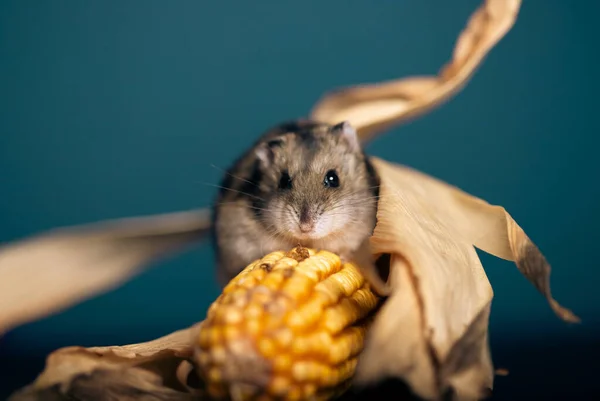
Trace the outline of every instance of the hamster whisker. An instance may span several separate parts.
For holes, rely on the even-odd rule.
[[[236,201],[233,201],[229,202],[220,202],[215,204],[218,205],[222,205],[226,206],[230,205],[234,205],[239,207],[248,208],[259,210],[271,211],[275,212],[285,210],[280,206],[276,206],[270,205],[267,207],[263,207],[265,208],[250,205],[246,203],[241,203]]]
[[[359,201],[371,199],[377,199],[381,197],[378,195],[373,195],[371,196],[367,196],[362,198],[352,199],[354,201]]]
[[[202,183],[205,185],[211,186],[229,191],[236,193],[242,194],[261,201],[265,201],[265,199],[245,192],[222,186],[208,183]]]
[[[237,202],[225,202],[223,203],[217,203],[217,205],[228,206],[240,207],[252,209],[255,210],[270,211],[273,209],[267,208],[265,208],[257,207],[249,205],[241,204]]]
[[[329,210],[329,211],[347,207],[363,205],[373,204],[377,203],[373,200],[359,200],[361,201],[357,201],[349,203],[345,203],[339,202],[328,208],[326,209]]]
[[[241,207],[248,207],[248,204],[239,202],[240,201],[229,201],[225,202],[218,202],[214,204],[217,205],[235,205]]]
[[[360,223],[363,221],[360,219],[354,218],[353,219],[351,215],[344,215],[345,226],[356,223]],[[352,228],[352,230],[353,235],[355,233],[366,232],[369,230],[365,230],[361,227],[356,227]],[[339,217],[337,216],[331,216],[334,217]]]
[[[277,234],[278,234],[277,231],[276,227],[273,223],[265,227],[265,232],[267,239],[272,239],[276,238]]]
[[[263,223],[263,228],[265,232],[266,237],[269,239],[275,238],[277,231],[276,227],[273,223],[269,224],[263,219],[262,221]]]
[[[372,196],[372,197],[359,198],[355,199],[351,199],[349,200],[351,204],[355,204],[367,201],[372,201],[374,202],[378,200],[380,198],[376,196]]]
[[[342,204],[347,206],[352,205],[356,205],[368,203],[377,203],[377,202],[379,198],[377,197],[369,197],[367,198],[357,199],[353,199],[349,200],[349,202],[342,203]],[[337,202],[336,205],[338,204]]]
[[[265,227],[265,232],[266,236],[270,239],[275,239],[275,240],[283,238],[290,240],[294,240],[294,236],[290,234],[285,232],[281,232],[278,228],[276,224],[270,224],[266,226]]]
[[[350,216],[354,216],[354,213],[351,211],[344,210],[340,211],[332,211],[334,212],[329,211],[327,214],[327,216],[339,216],[343,215]]]
[[[372,189],[380,188],[380,185],[374,185],[376,186],[372,186],[365,188],[369,190]]]
[[[365,190],[365,189],[359,189],[359,190],[348,193],[347,196],[351,196],[361,192],[364,192]],[[367,190],[377,188],[380,186],[372,186],[372,187],[365,188]]]
[[[361,229],[354,227],[352,229],[352,235],[358,234],[362,234],[366,236],[369,236],[373,233],[369,230]],[[346,233],[341,231],[338,237],[338,238],[342,238],[346,236]],[[359,222],[358,220],[355,220],[354,223]]]
[[[376,205],[377,202],[373,200],[363,200],[365,201],[360,201],[356,202],[348,203],[338,206],[341,207],[360,206],[362,205],[365,206],[373,205]]]
[[[341,200],[336,200],[333,205],[340,205],[338,204],[349,205],[353,205],[360,204],[366,202],[374,202],[376,203],[378,201],[379,197],[368,197],[364,198],[358,198],[354,199],[350,198],[350,199],[346,198],[344,199],[349,201],[345,202]]]
[[[258,186],[257,184],[253,182],[233,174],[211,163],[210,166],[234,178],[252,185],[258,188]]]

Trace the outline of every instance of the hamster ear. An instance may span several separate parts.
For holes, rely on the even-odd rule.
[[[356,129],[347,121],[342,121],[332,127],[332,131],[337,134],[341,135],[347,142],[354,151],[360,149],[360,143],[358,138]]]
[[[274,161],[275,157],[275,153],[274,148],[283,146],[285,142],[285,137],[276,137],[264,142],[260,143],[255,150],[256,155],[263,165],[267,167],[271,165]]]
[[[274,156],[273,150],[271,148],[268,144],[264,142],[260,144],[255,148],[255,154],[258,159],[263,166],[268,167],[272,164]]]

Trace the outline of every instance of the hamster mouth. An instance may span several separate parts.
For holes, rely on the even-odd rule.
[[[310,246],[312,242],[316,241],[328,236],[329,234],[323,225],[319,213],[310,213],[306,210],[302,210],[302,213],[287,220],[285,226],[287,234],[292,241],[301,241],[303,246]]]
[[[299,239],[304,239],[306,240],[315,239],[317,232],[317,222],[315,218],[310,215],[306,209],[303,209],[301,214],[298,217],[298,221],[296,225],[293,230],[295,236]]]
[[[314,242],[328,236],[330,234],[326,232],[325,233],[320,230],[316,227],[315,227],[310,230],[306,231],[302,231],[299,227],[295,227],[292,231],[292,234],[297,240],[302,241]],[[305,245],[307,244],[302,244]]]
[[[300,230],[295,230],[294,235],[298,240],[312,240],[317,239],[315,235],[314,231],[304,232]]]
[[[308,223],[300,223],[299,225],[300,233],[308,235],[314,231],[314,224]]]

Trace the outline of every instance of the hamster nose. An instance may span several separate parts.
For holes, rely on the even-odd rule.
[[[313,230],[314,226],[314,220],[307,207],[303,207],[301,211],[299,217],[299,227],[301,232],[303,233],[307,233]]]
[[[299,226],[302,233],[307,233],[312,231],[314,227],[314,225],[312,221],[308,221],[310,222],[301,222]]]

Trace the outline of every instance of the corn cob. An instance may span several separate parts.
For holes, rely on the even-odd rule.
[[[350,263],[342,264],[339,257],[333,253],[298,247],[289,252],[274,252],[250,264],[224,288],[223,292],[210,307],[198,335],[195,359],[209,396],[215,399],[252,400],[325,400],[338,396],[347,389],[356,367],[358,354],[362,351],[365,334],[374,311],[381,300],[371,289],[357,267]]]

